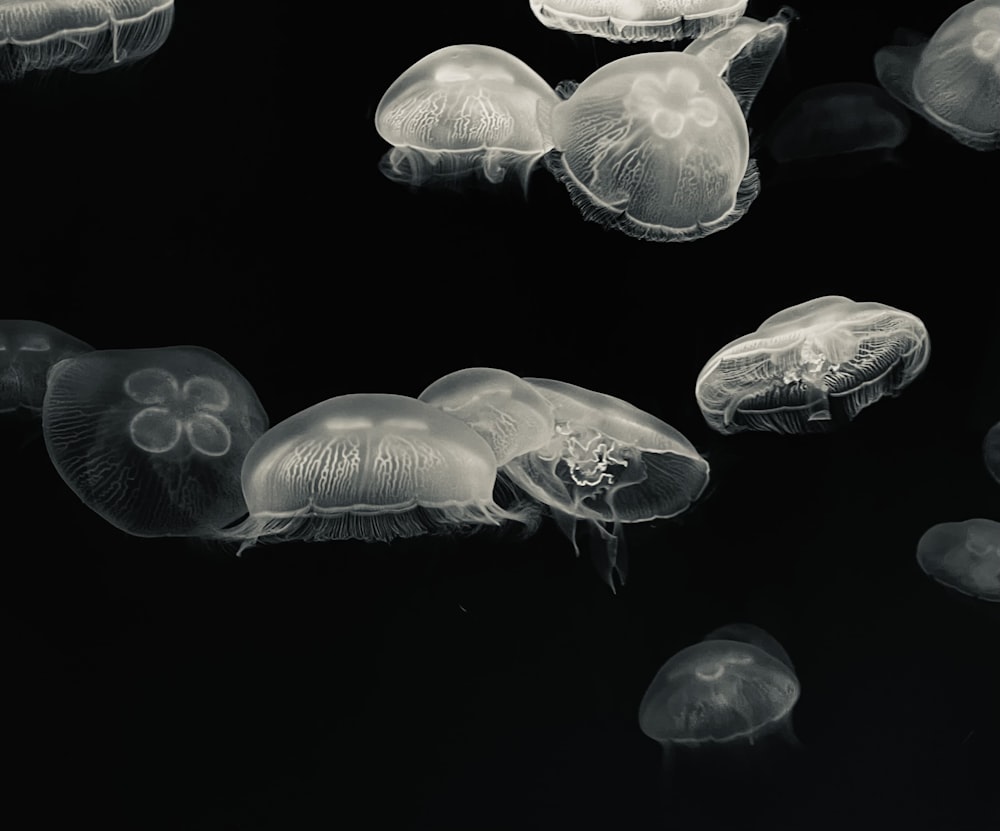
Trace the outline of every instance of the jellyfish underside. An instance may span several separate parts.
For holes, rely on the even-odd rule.
[[[971,519],[963,522],[943,523],[933,526],[921,538],[918,544],[917,559],[921,568],[938,582],[960,593],[986,601],[1000,602],[1000,523],[986,519]]]

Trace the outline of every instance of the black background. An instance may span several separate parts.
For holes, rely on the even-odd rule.
[[[919,118],[893,157],[792,169],[758,151],[763,191],[746,216],[728,230],[686,245],[642,243],[583,220],[560,184],[538,169],[528,187],[417,192],[383,178],[373,116],[381,94],[410,63],[449,43],[487,43],[513,52],[553,85],[636,50],[544,29],[523,0],[491,4],[447,1],[385,9],[179,2],[174,30],[159,54],[142,64],[88,77],[56,72],[0,87],[2,316],[46,321],[102,349],[197,344],[220,352],[250,379],[275,424],[316,401],[357,390],[415,395],[438,376],[465,366],[498,366],[520,375],[555,378],[615,395],[655,414],[683,432],[712,463],[710,491],[687,516],[628,529],[630,582],[614,596],[550,522],[527,542],[510,537],[261,546],[244,554],[191,541],[128,538],[82,505],[50,466],[36,421],[6,418],[3,432],[5,560],[7,810],[43,828],[66,818],[131,829],[492,828],[821,829],[832,828],[989,829],[998,823],[999,609],[944,589],[916,567],[915,542],[931,524],[980,516],[1000,520],[1000,489],[982,466],[981,439],[1000,415],[997,262],[1000,157],[965,149]],[[883,302],[919,315],[932,335],[931,363],[900,398],[878,402],[842,431],[825,437],[719,436],[705,426],[691,392],[700,367],[719,348],[780,309],[826,293]],[[636,707],[655,670],[672,654],[733,620],[766,628],[790,652],[803,689],[793,720],[802,751],[794,760],[762,752],[745,778],[695,766],[668,785],[660,777],[660,749],[637,729]],[[749,118],[755,140],[799,91],[834,81],[874,82],[872,56],[900,24],[931,34],[956,4],[802,2],[782,55]],[[779,5],[756,2],[749,13],[764,19]]]

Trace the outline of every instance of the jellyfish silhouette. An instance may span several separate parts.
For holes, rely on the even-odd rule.
[[[994,479],[1000,482],[1000,422],[997,422],[987,433],[984,439],[983,446],[983,453],[985,466]]]
[[[500,183],[512,169],[525,184],[532,168],[551,146],[543,137],[540,124],[548,119],[548,112],[558,99],[554,91],[533,70],[513,55],[492,46],[468,44],[445,47],[428,55],[409,68],[386,90],[375,112],[375,126],[381,137],[394,146],[383,158],[380,169],[389,179],[418,186],[432,179],[455,180],[479,171],[491,183]]]
[[[535,500],[549,508],[561,530],[569,538],[579,556],[575,533],[578,521],[586,521],[604,542],[604,547],[594,551],[594,560],[603,579],[614,591],[614,577],[624,584],[627,574],[622,525],[674,517],[686,511],[701,495],[709,481],[709,465],[679,431],[652,415],[620,399],[559,381],[531,378],[525,379],[552,405],[555,429],[545,446],[511,459],[500,472]]]
[[[249,382],[218,354],[200,347],[182,346],[157,349],[95,351],[58,362],[50,373],[42,414],[44,439],[51,459],[62,478],[85,504],[120,530],[139,537],[213,537],[247,512],[240,487],[240,471],[246,453],[267,428],[267,416]]]
[[[51,367],[60,360],[83,353],[92,351],[92,347],[80,340],[52,326],[41,322],[28,320],[0,320],[0,413],[12,412],[20,408],[35,413],[40,413],[46,388],[46,377]]]
[[[266,433],[247,455],[241,474],[249,514],[246,520],[228,531],[228,536],[244,541],[241,550],[262,539],[318,541],[349,539],[384,541],[427,534],[465,531],[487,525],[497,526],[506,521],[529,523],[535,515],[502,509],[492,499],[497,463],[487,443],[464,423],[429,404],[405,396],[385,394],[351,394],[328,399],[284,420]]]
[[[960,593],[991,602],[1000,602],[1000,523],[989,519],[976,518],[960,522],[948,522],[934,525],[920,537],[917,548],[917,562],[923,571],[942,584]]]
[[[174,0],[0,0],[0,80],[15,80],[30,71],[63,68],[80,73],[96,73],[149,56],[158,50],[166,40],[172,27],[174,12]]]
[[[875,69],[879,82],[892,96],[961,143],[975,150],[988,151],[1000,149],[1000,0],[975,0],[958,9],[948,17],[929,41],[904,33],[902,39],[919,41],[884,47],[875,54]]]
[[[530,0],[531,11],[545,26],[575,34],[583,34],[625,43],[671,41],[692,38],[725,29],[735,24],[746,8],[747,0]]]
[[[826,431],[853,419],[861,410],[886,396],[896,396],[922,372],[929,358],[930,343],[924,324],[913,315],[880,303],[854,301],[842,296],[825,296],[785,309],[764,321],[757,330],[726,345],[707,362],[696,382],[695,395],[708,426],[725,435],[748,430],[791,434]]]

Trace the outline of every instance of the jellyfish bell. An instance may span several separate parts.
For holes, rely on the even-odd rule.
[[[375,113],[375,126],[381,137],[394,147],[383,158],[380,168],[389,179],[417,186],[433,180],[457,180],[479,173],[492,184],[499,183],[513,170],[525,185],[532,168],[549,148],[541,127],[558,98],[546,82],[518,58],[498,48],[472,43],[441,48],[416,62],[392,83],[380,100]]]
[[[742,622],[735,622],[717,628],[708,633],[702,640],[708,641],[715,640],[726,640],[749,644],[760,649],[783,664],[790,670],[794,671],[794,666],[789,655],[782,645],[769,633],[760,627],[753,624]]]
[[[981,518],[975,518],[960,522],[948,522],[934,525],[923,534],[917,545],[917,562],[925,573],[950,589],[978,599],[993,602],[1000,602],[1000,522]]]
[[[1000,482],[1000,422],[997,422],[987,433],[984,439],[983,446],[983,453],[984,463],[991,476],[998,482]]]
[[[65,358],[92,351],[92,347],[80,340],[52,326],[38,321],[26,320],[0,320],[0,413],[11,413],[20,409],[36,415],[41,412],[46,388],[46,377],[52,366]]]

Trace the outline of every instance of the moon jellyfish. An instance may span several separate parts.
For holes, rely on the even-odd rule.
[[[40,414],[46,387],[46,376],[52,366],[64,358],[92,351],[92,347],[72,336],[50,325],[36,321],[24,320],[0,320],[0,413],[12,412],[20,408]]]
[[[445,47],[427,55],[408,69],[386,90],[375,112],[375,125],[379,135],[394,147],[381,161],[382,173],[394,181],[419,185],[435,177],[456,178],[478,171],[491,183],[499,183],[513,169],[525,183],[534,164],[550,149],[539,127],[559,98],[539,75],[517,58],[500,49],[488,46],[468,44]]]
[[[993,602],[1000,602],[1000,523],[989,519],[976,518],[960,522],[949,522],[933,525],[921,538],[917,547],[917,562],[923,571],[945,586],[966,595]]]
[[[95,73],[149,56],[158,50],[166,40],[172,27],[174,12],[174,0],[0,0],[0,81],[17,79],[30,71],[64,68],[81,73]]]
[[[975,0],[960,8],[947,18],[930,40],[917,44],[887,46],[879,50],[875,57],[875,70],[880,83],[892,96],[964,145],[979,151],[1000,149],[1000,0]]]
[[[51,370],[43,407],[43,432],[50,458],[63,479],[86,505],[120,530],[136,536],[211,537],[246,513],[240,483],[240,468],[249,449],[267,428],[267,416],[251,386],[236,369],[213,351],[190,345],[171,348],[97,351],[61,361]]]
[[[640,42],[671,41],[695,37],[730,27],[740,18],[747,6],[746,0],[530,0],[531,10],[542,23],[549,28],[604,38],[610,41],[631,43]]]
[[[497,463],[487,443],[463,422],[417,399],[387,394],[350,394],[326,400],[284,420],[266,433],[247,455],[241,478],[250,517],[228,533],[246,547],[265,537],[314,541],[349,539],[380,541],[494,525],[509,521],[527,522],[527,515],[499,508],[492,499]]]
[[[624,583],[627,571],[621,526],[676,516],[687,510],[703,492],[709,480],[709,465],[679,431],[652,415],[620,399],[559,381],[530,378],[525,379],[552,405],[555,429],[545,446],[511,459],[502,469],[502,473],[527,494],[550,509],[561,530],[570,540],[579,556],[575,535],[577,521],[587,521],[605,543],[604,550],[595,553],[595,562],[604,581],[614,590],[614,574]]]
[[[984,439],[983,448],[984,461],[987,469],[996,481],[1000,482],[1000,422],[997,422],[987,433]]]
[[[861,410],[884,397],[897,395],[921,373],[929,360],[930,343],[924,324],[912,314],[876,302],[857,302],[841,296],[825,296],[785,309],[764,321],[756,330],[727,344],[708,361],[696,381],[695,395],[708,426],[725,435],[750,430],[792,434],[827,431],[854,418]]]

